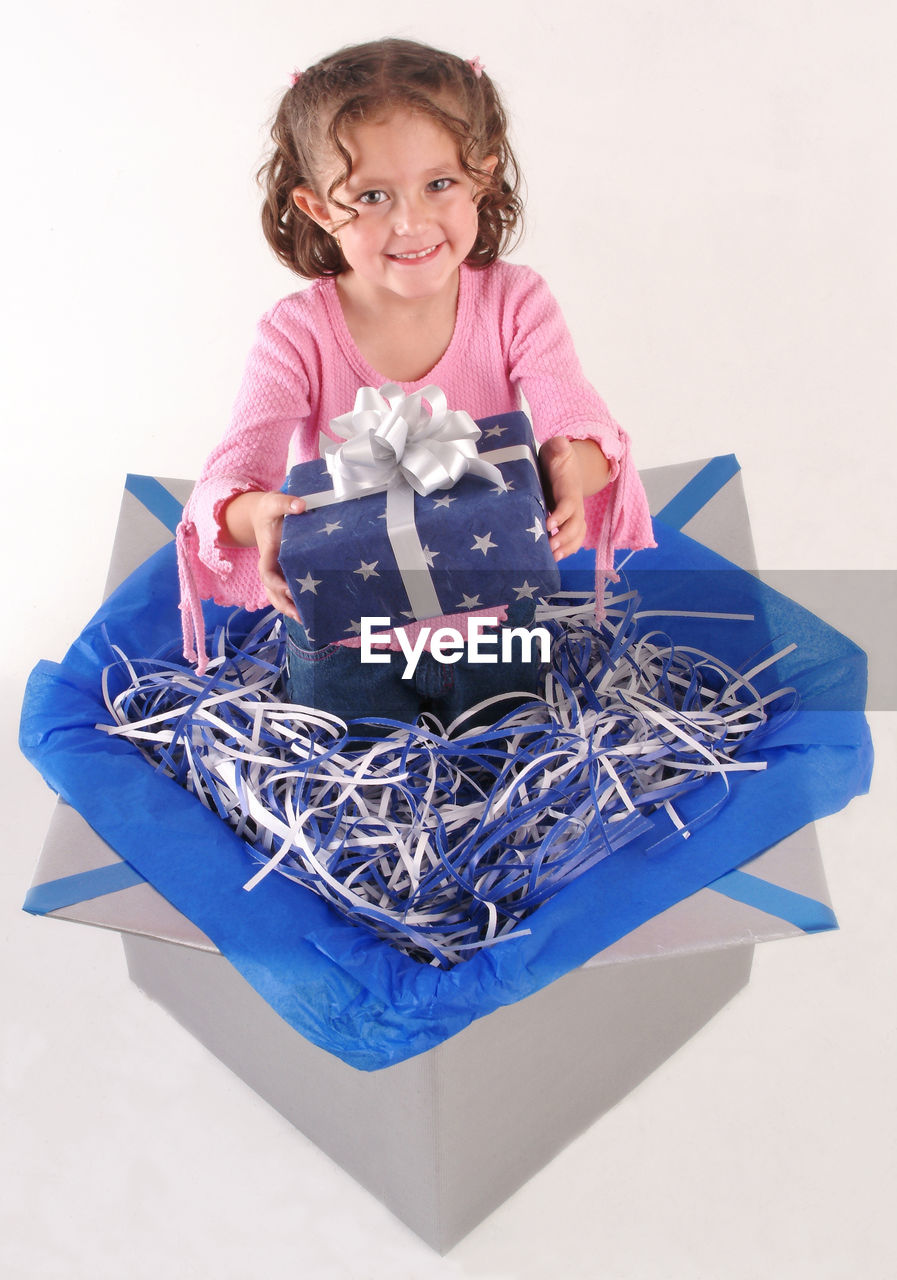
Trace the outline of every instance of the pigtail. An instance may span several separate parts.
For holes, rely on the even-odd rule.
[[[495,155],[498,163],[485,183],[479,206],[479,235],[467,259],[472,266],[487,266],[511,247],[522,231],[523,206],[520,191],[521,177],[518,164],[508,138],[509,124],[498,90],[476,58],[469,64],[473,81],[472,91],[479,99],[481,125],[476,145],[482,156]]]
[[[273,149],[268,159],[258,172],[257,179],[264,192],[261,219],[264,235],[275,254],[284,265],[307,278],[336,275],[345,269],[345,262],[335,240],[294,204],[292,193],[297,186],[312,187],[313,181],[309,166],[300,154],[296,139],[295,119],[304,88],[303,78],[297,79],[281,103],[270,131]]]

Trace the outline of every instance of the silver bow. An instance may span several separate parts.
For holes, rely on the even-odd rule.
[[[445,393],[433,384],[407,396],[397,384],[387,383],[379,389],[364,386],[358,390],[353,411],[330,420],[331,430],[345,442],[340,443],[321,437],[321,452],[333,482],[334,493],[338,499],[350,499],[365,493],[387,490],[403,483],[422,496],[453,486],[465,474],[477,475],[505,489],[506,483],[497,467],[480,459],[475,446],[482,433],[468,413],[462,410],[449,411]]]

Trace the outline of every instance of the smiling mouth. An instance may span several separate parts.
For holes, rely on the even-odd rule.
[[[433,257],[441,247],[440,243],[415,252],[388,254],[387,256],[392,260],[400,262],[409,262],[413,263],[422,261]]]

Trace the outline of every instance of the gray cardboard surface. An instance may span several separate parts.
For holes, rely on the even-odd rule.
[[[751,946],[573,972],[517,1004],[500,1008],[429,1052],[375,1073],[359,1072],[294,1033],[222,957],[131,935],[123,940],[132,979],[220,1059],[435,1249],[447,1251],[573,1139],[685,1043],[748,982],[753,951]]]
[[[104,599],[151,555],[173,539],[171,531],[126,488],[123,492],[118,524],[112,550],[104,593]],[[193,486],[192,481],[157,477],[158,482],[182,505],[187,501]]]
[[[217,949],[207,936],[150,885],[144,882],[48,913],[55,918],[90,924],[127,933],[137,933],[217,953]],[[71,806],[60,800],[56,804],[41,854],[34,883],[41,884],[123,861]]]

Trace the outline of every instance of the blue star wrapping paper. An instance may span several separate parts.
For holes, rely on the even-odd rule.
[[[421,494],[400,477],[384,489],[341,499],[325,458],[296,465],[291,471],[286,491],[306,499],[307,511],[285,519],[280,563],[307,632],[316,647],[360,634],[362,617],[388,618],[393,627],[444,615],[480,610],[547,595],[559,589],[559,571],[549,548],[545,522],[546,510],[538,473],[531,425],[523,413],[510,413],[479,421],[481,436],[476,443],[477,459],[498,470],[488,475],[466,473],[452,485]]]

